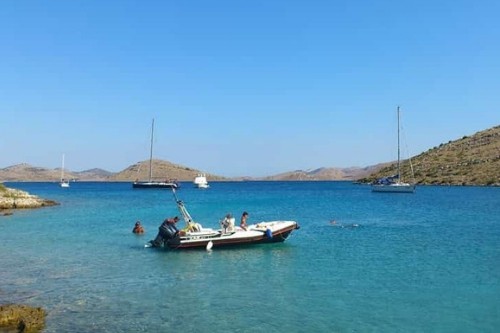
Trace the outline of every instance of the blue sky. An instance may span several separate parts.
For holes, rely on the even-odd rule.
[[[5,0],[0,6],[0,168],[20,163],[52,168],[60,167],[61,155],[65,152],[67,169],[78,171],[97,167],[118,172],[136,162],[148,159],[151,119],[155,118],[155,157],[223,176],[264,176],[292,170],[325,167],[367,166],[396,159],[396,106],[401,106],[404,141],[410,155],[415,155],[438,145],[500,124],[500,26],[498,1],[220,1],[33,1]]]

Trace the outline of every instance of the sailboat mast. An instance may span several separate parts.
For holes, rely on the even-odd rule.
[[[153,147],[154,126],[154,117],[152,121],[151,136],[150,151],[149,176],[149,180],[151,183],[152,179],[152,171]]]
[[[398,146],[398,166],[397,164],[398,172],[398,181],[402,180],[401,179],[400,172],[400,108],[398,105],[397,110],[397,124]]]
[[[65,160],[64,162],[65,158],[65,154],[63,154],[62,157],[62,161],[61,176],[61,182],[64,178],[64,168]]]

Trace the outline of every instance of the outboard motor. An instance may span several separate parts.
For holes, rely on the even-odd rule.
[[[153,247],[160,247],[164,246],[165,243],[167,243],[172,240],[178,238],[178,232],[174,226],[173,224],[169,223],[165,221],[159,226],[159,231],[155,239],[151,241],[150,241]]]

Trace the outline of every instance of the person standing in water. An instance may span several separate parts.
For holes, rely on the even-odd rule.
[[[142,234],[144,233],[144,229],[143,226],[142,226],[140,221],[137,221],[134,226],[133,231],[133,233],[138,234]]]

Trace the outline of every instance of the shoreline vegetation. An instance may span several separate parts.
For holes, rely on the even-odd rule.
[[[28,192],[16,189],[6,187],[6,186],[0,183],[0,215],[6,216],[7,215],[12,215],[11,210],[16,209],[29,209],[45,207],[58,205],[59,203],[55,201],[41,198],[35,195],[29,194]]]

